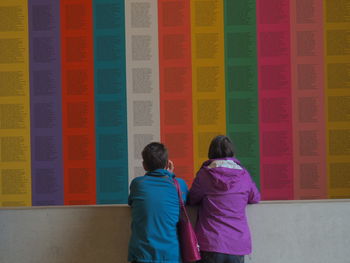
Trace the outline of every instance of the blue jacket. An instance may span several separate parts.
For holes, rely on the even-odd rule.
[[[177,224],[179,220],[179,201],[177,191],[173,182],[174,174],[164,169],[157,169],[133,180],[130,186],[130,193],[128,202],[132,209],[131,238],[129,244],[128,261],[167,263],[177,263],[181,262],[181,258],[177,232]],[[181,189],[184,201],[185,201],[188,191],[187,186],[184,180],[177,178]]]

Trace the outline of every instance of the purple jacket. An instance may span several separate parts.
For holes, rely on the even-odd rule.
[[[200,247],[202,251],[216,252],[235,255],[246,255],[251,253],[251,236],[246,215],[246,205],[260,202],[260,194],[246,169],[240,166],[240,162],[234,158],[223,158],[205,161],[197,174],[189,193],[187,204],[194,205],[199,204],[198,219],[195,229]]]

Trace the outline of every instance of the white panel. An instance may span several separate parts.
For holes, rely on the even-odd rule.
[[[158,24],[157,1],[153,0],[125,0],[126,49],[127,90],[128,128],[129,184],[133,178],[145,174],[142,165],[141,151],[150,141],[160,141],[160,123],[159,100],[159,72],[158,49]]]

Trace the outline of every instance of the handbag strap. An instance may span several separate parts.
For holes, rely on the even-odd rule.
[[[180,186],[176,178],[174,178],[174,183],[178,193],[179,199],[179,203],[180,207],[184,213],[187,219],[189,220],[189,215],[188,217],[187,211],[184,204],[181,191]]]

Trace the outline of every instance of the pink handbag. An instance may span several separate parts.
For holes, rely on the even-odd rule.
[[[183,201],[181,192],[180,187],[178,182],[174,177],[174,182],[178,192],[180,207],[180,218],[178,226],[179,239],[181,251],[182,258],[183,262],[191,262],[196,261],[201,259],[200,254],[198,242],[194,231],[189,218]]]

